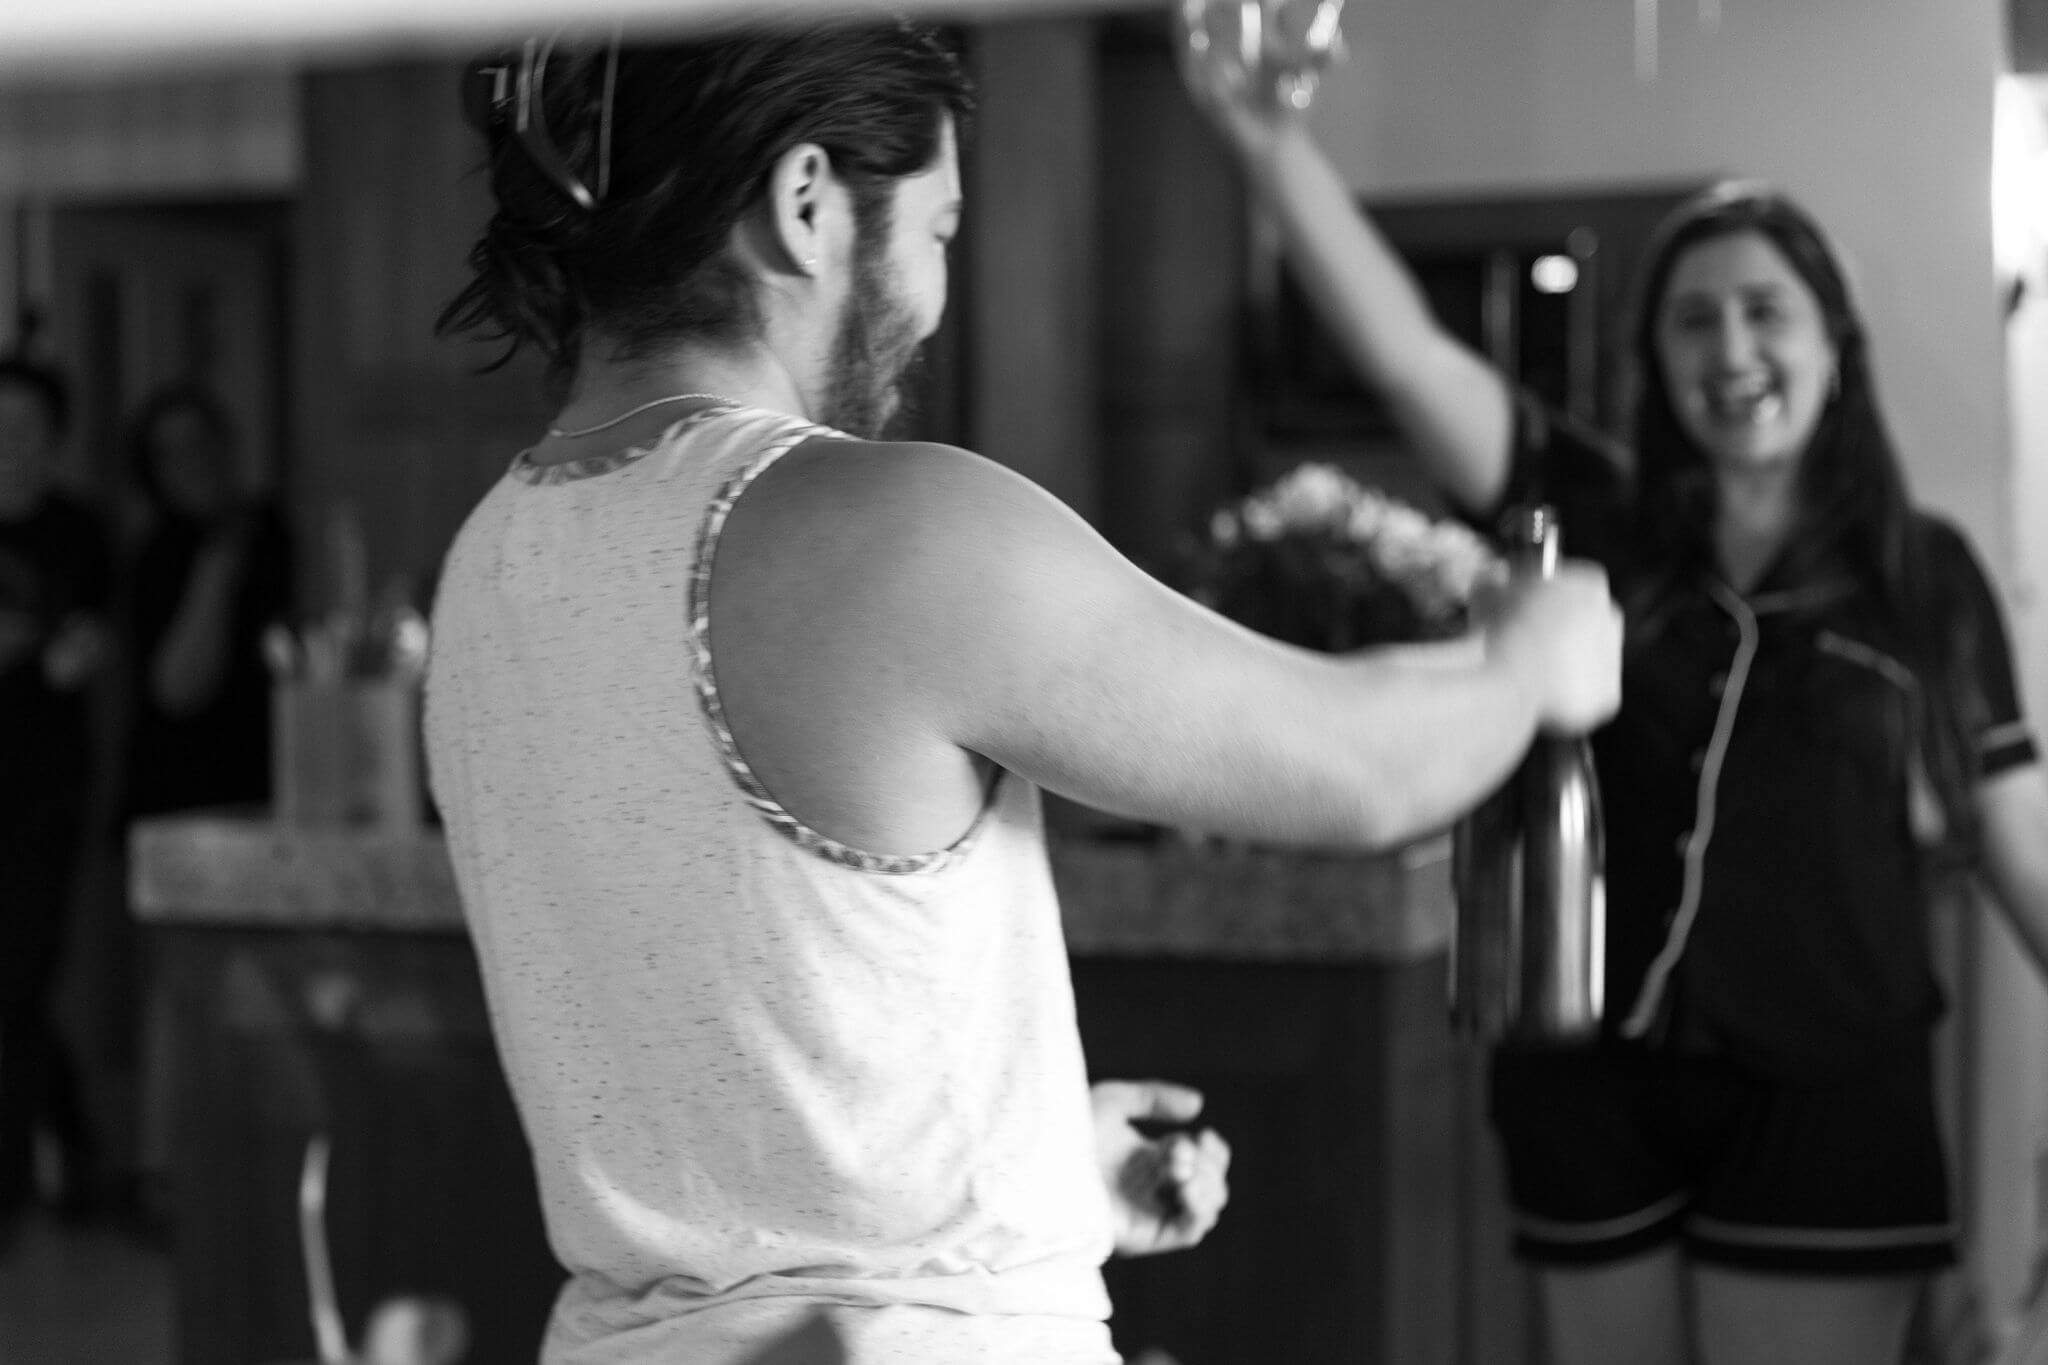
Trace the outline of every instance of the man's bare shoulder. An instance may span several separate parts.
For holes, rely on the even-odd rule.
[[[829,495],[838,504],[889,506],[905,498],[943,498],[984,485],[1009,485],[1028,481],[994,460],[962,447],[937,442],[864,440],[850,437],[816,436],[797,447],[776,466],[783,472],[783,495],[798,500]]]
[[[718,551],[712,584],[731,612],[762,620],[795,621],[820,638],[847,633],[901,652],[920,638],[960,639],[1025,627],[1009,618],[1050,596],[1070,598],[1090,579],[1125,572],[1083,519],[1032,481],[984,456],[942,443],[813,439],[796,448],[760,475],[732,509]]]
[[[992,543],[1042,533],[1049,523],[1072,520],[1075,514],[1028,478],[975,451],[940,443],[821,437],[803,443],[765,472],[744,499],[760,525],[781,538],[802,537],[806,542],[852,540],[883,544],[899,556],[916,548],[988,551]]]

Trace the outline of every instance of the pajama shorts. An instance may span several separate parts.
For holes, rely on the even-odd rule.
[[[1931,1049],[1925,1042],[1877,1068],[1823,1082],[1776,1079],[1713,1055],[1683,1055],[1606,1042],[1567,1049],[1497,1048],[1491,1063],[1489,1111],[1505,1155],[1514,1251],[1525,1260],[1552,1265],[1593,1265],[1621,1260],[1676,1242],[1695,1260],[1745,1268],[1828,1275],[1893,1274],[1937,1269],[1955,1263],[1957,1234],[1934,1090]]]

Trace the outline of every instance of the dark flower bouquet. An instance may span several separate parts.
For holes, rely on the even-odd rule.
[[[1355,480],[1332,464],[1304,463],[1274,483],[1214,512],[1205,536],[1192,547],[1186,564],[1187,590],[1198,600],[1260,633],[1298,645],[1333,652],[1383,644],[1448,638],[1465,629],[1468,603],[1476,584],[1498,569],[1499,559],[1481,537],[1456,522],[1433,520],[1421,510]]]

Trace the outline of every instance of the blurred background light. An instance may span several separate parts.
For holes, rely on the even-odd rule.
[[[1579,267],[1571,257],[1560,254],[1547,254],[1538,257],[1531,263],[1530,272],[1531,283],[1538,292],[1549,294],[1567,294],[1576,287],[1579,279]]]
[[[2036,279],[2048,268],[2048,79],[2038,76],[2007,74],[1998,79],[1995,98],[1991,188],[1994,257],[2001,279],[2008,281]]]

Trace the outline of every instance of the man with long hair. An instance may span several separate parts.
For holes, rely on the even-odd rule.
[[[1102,1259],[1195,1240],[1221,1206],[1224,1150],[1214,1134],[1141,1137],[1138,1120],[1192,1121],[1200,1098],[1171,1086],[1087,1083],[1039,808],[1040,788],[1128,816],[1275,842],[1381,848],[1441,827],[1503,778],[1539,727],[1583,731],[1612,708],[1620,640],[1603,575],[1582,567],[1507,592],[1479,647],[1455,656],[1316,655],[1250,634],[1149,579],[1041,489],[985,459],[948,446],[880,440],[906,367],[939,323],[962,203],[956,151],[970,103],[956,58],[927,31],[887,26],[743,34],[688,45],[559,51],[538,43],[477,75],[496,208],[447,323],[538,347],[564,387],[560,414],[473,511],[450,553],[437,600],[427,719],[432,771],[509,1074],[533,1148],[553,1246],[572,1274],[550,1326],[548,1362],[742,1361],[803,1330],[816,1312],[855,1362],[1112,1363]]]

